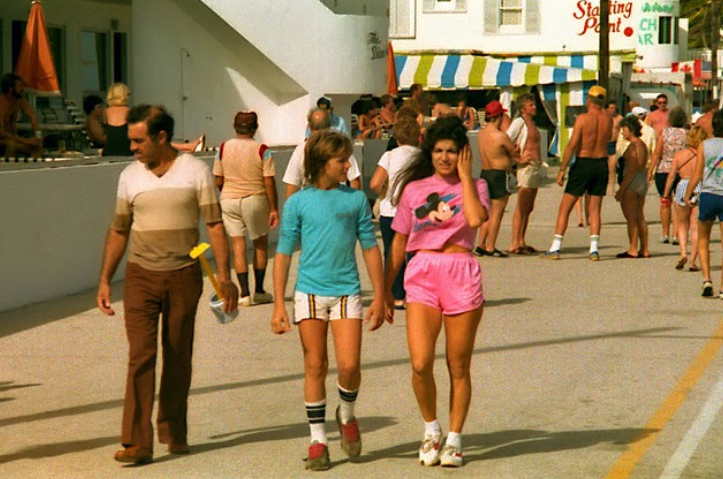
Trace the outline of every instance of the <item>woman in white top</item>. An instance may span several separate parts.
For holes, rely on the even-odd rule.
[[[396,206],[392,205],[392,199],[397,191],[394,187],[398,173],[404,169],[414,158],[419,152],[418,146],[420,134],[420,127],[415,119],[406,116],[399,119],[394,128],[394,135],[397,141],[398,147],[383,154],[371,180],[370,187],[377,193],[381,195],[386,191],[383,198],[380,202],[380,226],[384,247],[385,262],[388,255],[395,234],[391,227],[396,210]],[[405,269],[403,264],[392,286],[396,309],[404,309],[405,292],[403,282]]]

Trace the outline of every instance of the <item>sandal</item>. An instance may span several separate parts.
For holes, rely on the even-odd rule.
[[[485,254],[496,258],[506,258],[509,256],[508,253],[505,253],[496,249],[495,249],[491,252],[485,251]]]
[[[507,251],[508,254],[523,255],[528,255],[529,251],[524,247],[520,248],[516,248],[508,250]]]
[[[533,247],[528,245],[526,245],[522,248],[529,253],[538,253],[539,251]]]
[[[689,272],[699,272],[700,270],[700,268],[696,266],[692,265],[689,268]]]
[[[676,270],[683,270],[685,265],[687,262],[687,257],[682,257],[677,263],[675,267]]]
[[[630,254],[628,253],[630,252],[625,251],[625,252],[617,254],[616,257],[616,258],[627,259],[636,259],[640,257],[638,256],[634,256]]]

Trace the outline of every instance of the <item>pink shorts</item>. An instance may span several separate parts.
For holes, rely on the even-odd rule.
[[[406,291],[406,302],[411,303],[420,303],[441,310],[444,315],[453,315],[475,310],[484,303],[481,268],[476,258],[470,253],[440,253],[418,252],[407,265],[404,280],[404,287]]]

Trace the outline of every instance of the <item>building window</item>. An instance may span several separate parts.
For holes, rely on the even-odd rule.
[[[390,17],[389,38],[414,38],[416,35],[416,0],[391,0],[389,15]]]
[[[659,18],[659,32],[658,44],[663,45],[678,44],[678,23],[676,17],[663,16]]]
[[[484,30],[488,34],[540,34],[540,11],[539,2],[542,0],[484,0],[484,10],[483,14]]]
[[[423,0],[423,13],[463,13],[467,11],[467,0]]]
[[[500,27],[513,26],[519,26],[523,25],[524,12],[522,0],[500,0]]]
[[[92,92],[97,93],[106,91],[109,85],[109,61],[108,54],[109,50],[108,43],[108,33],[85,31],[81,33],[81,58],[82,80],[84,94]]]
[[[128,84],[128,60],[127,33],[117,32],[113,32],[113,82],[119,82]]]

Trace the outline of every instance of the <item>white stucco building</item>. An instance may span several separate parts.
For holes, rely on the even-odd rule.
[[[104,93],[109,84],[121,80],[130,86],[133,104],[147,102],[163,104],[171,111],[177,122],[176,137],[193,138],[205,132],[211,144],[216,144],[233,135],[232,122],[236,111],[254,109],[260,116],[259,139],[271,145],[294,144],[303,139],[306,114],[320,96],[327,95],[334,101],[335,113],[348,117],[351,104],[363,93],[381,94],[386,91],[386,48],[388,36],[388,0],[284,0],[276,2],[248,0],[44,0],[43,4],[64,96],[79,103],[87,93]],[[32,0],[5,0],[0,3],[0,62],[5,73],[12,70]]]

